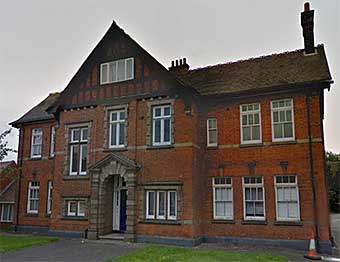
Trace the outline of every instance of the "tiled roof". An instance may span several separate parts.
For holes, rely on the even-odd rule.
[[[40,103],[36,106],[34,107],[20,118],[17,120],[11,123],[11,125],[16,127],[20,124],[32,122],[37,121],[47,120],[54,119],[54,118],[53,114],[48,113],[47,110],[50,107],[55,103],[58,98],[60,94],[58,93],[52,93]]]
[[[11,165],[11,164],[15,165],[15,161],[11,160],[13,161],[6,161],[0,162],[0,175],[1,173],[1,172]]]
[[[207,95],[228,94],[246,91],[251,91],[266,88],[315,82],[332,80],[326,58],[323,46],[319,45],[316,49],[318,53],[310,55],[305,55],[303,50],[299,50],[244,60],[189,70],[185,73],[179,73],[176,75],[182,83],[195,89],[202,95]]]

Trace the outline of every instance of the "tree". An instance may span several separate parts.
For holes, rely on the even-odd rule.
[[[340,161],[340,154],[334,153],[330,151],[326,151],[326,161]]]
[[[8,129],[1,133],[0,134],[0,161],[1,161],[7,156],[9,152],[16,152],[15,150],[9,147],[8,146],[8,141],[5,140],[6,136],[10,134],[11,130],[12,129]]]

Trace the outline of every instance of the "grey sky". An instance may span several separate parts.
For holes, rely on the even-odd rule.
[[[68,0],[48,1],[44,0],[28,1],[1,0],[0,5],[0,132],[8,128],[8,123],[18,118],[43,99],[51,92],[62,91],[83,62],[110,26],[113,19],[133,38],[167,68],[172,59],[186,57],[192,68],[303,48],[303,41],[300,23],[300,13],[303,8],[304,0],[233,0],[215,1],[211,0],[133,1],[98,1],[82,0],[74,1]],[[340,0],[310,0],[311,8],[315,10],[315,32],[316,44],[324,43],[329,64],[334,81],[331,91],[326,93],[325,129],[326,149],[340,153],[340,124],[337,105],[340,100],[340,60]],[[17,131],[14,129],[9,139],[10,146],[17,148]],[[13,154],[6,159],[14,159],[17,157]]]

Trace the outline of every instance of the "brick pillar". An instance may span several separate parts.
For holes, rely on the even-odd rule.
[[[126,225],[127,227],[124,235],[124,239],[125,241],[134,242],[136,241],[135,226],[136,216],[136,176],[134,172],[132,171],[127,171],[126,177],[127,193],[127,198],[126,219]]]
[[[87,234],[88,239],[93,240],[99,239],[98,238],[98,216],[99,198],[98,200],[99,193],[100,173],[100,169],[94,169],[92,170],[91,171],[91,194],[89,218],[90,218],[90,226],[88,230],[88,236]]]

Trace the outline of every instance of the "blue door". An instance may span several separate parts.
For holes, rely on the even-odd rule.
[[[126,207],[127,191],[126,189],[122,189],[120,192],[120,231],[125,231],[126,229]]]

